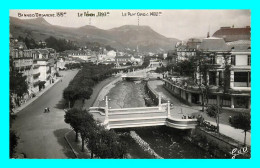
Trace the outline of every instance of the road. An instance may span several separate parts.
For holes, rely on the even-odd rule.
[[[62,95],[63,90],[67,87],[69,83],[77,73],[77,69],[72,71],[61,72],[61,75],[64,75],[62,82],[59,82],[47,91],[40,97],[17,114],[17,118],[14,122],[13,127],[17,132],[20,138],[17,148],[17,153],[25,153],[27,158],[75,158],[72,152],[64,138],[64,134],[70,130],[70,126],[64,122],[64,115]],[[44,108],[50,107],[50,113],[44,113]]]

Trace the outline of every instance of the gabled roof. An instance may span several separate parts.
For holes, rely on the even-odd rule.
[[[223,27],[216,31],[213,35],[215,37],[224,38],[225,41],[228,42],[240,40],[250,40],[251,38],[251,28],[248,26],[244,28],[235,28],[227,27]]]
[[[209,37],[211,38],[207,38],[203,39],[201,45],[199,46],[199,50],[206,51],[230,51],[230,49],[226,43],[225,42],[223,38]]]
[[[201,43],[201,40],[199,39],[194,38],[190,38],[187,43],[187,48],[190,49],[197,49],[198,45],[202,44]]]
[[[227,44],[230,48],[232,51],[251,51],[251,41],[247,40],[238,40],[240,41],[236,41],[227,43]]]

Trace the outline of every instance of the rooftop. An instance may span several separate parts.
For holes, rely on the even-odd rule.
[[[225,43],[230,47],[231,50],[235,52],[236,51],[251,51],[251,41],[247,40],[239,40],[237,41]]]
[[[199,50],[208,51],[230,51],[230,48],[229,47],[225,42],[223,38],[209,37],[211,38],[207,38],[203,39],[201,45],[199,46]]]
[[[225,41],[228,42],[240,40],[250,40],[251,38],[251,28],[250,26],[246,26],[248,27],[240,28],[222,27],[213,34],[214,37],[224,38]]]

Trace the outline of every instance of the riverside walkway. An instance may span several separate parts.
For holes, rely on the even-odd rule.
[[[161,94],[163,99],[168,100],[170,100],[173,105],[173,107],[171,110],[171,116],[173,116],[177,118],[181,118],[184,115],[202,115],[205,119],[207,121],[214,125],[216,125],[215,119],[208,116],[205,112],[201,112],[202,107],[200,106],[189,106],[183,103],[177,98],[175,97],[163,87],[163,81],[159,80],[154,80],[156,81],[149,81],[148,84],[150,88],[156,92],[156,94]],[[220,124],[219,129],[220,127],[220,133],[221,133],[234,139],[242,143],[244,142],[244,134],[243,130],[239,129],[236,129],[232,127],[228,124],[228,116],[233,115],[235,115],[241,111],[237,108],[237,112],[230,112],[229,110],[225,110],[221,115],[220,113]],[[246,143],[247,145],[251,146],[251,132],[247,132]]]

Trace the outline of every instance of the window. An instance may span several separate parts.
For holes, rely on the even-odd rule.
[[[248,55],[248,65],[251,65],[251,55]]]
[[[209,74],[209,85],[216,85],[216,72],[212,71],[214,72],[210,71]]]
[[[236,59],[235,55],[231,55],[231,65],[235,65],[235,60],[236,62],[235,57]]]
[[[234,82],[247,82],[248,80],[248,72],[234,72]]]
[[[237,87],[251,87],[251,73],[249,72],[234,72],[234,86]]]
[[[215,57],[214,56],[210,56],[210,63],[212,64],[216,64]]]

